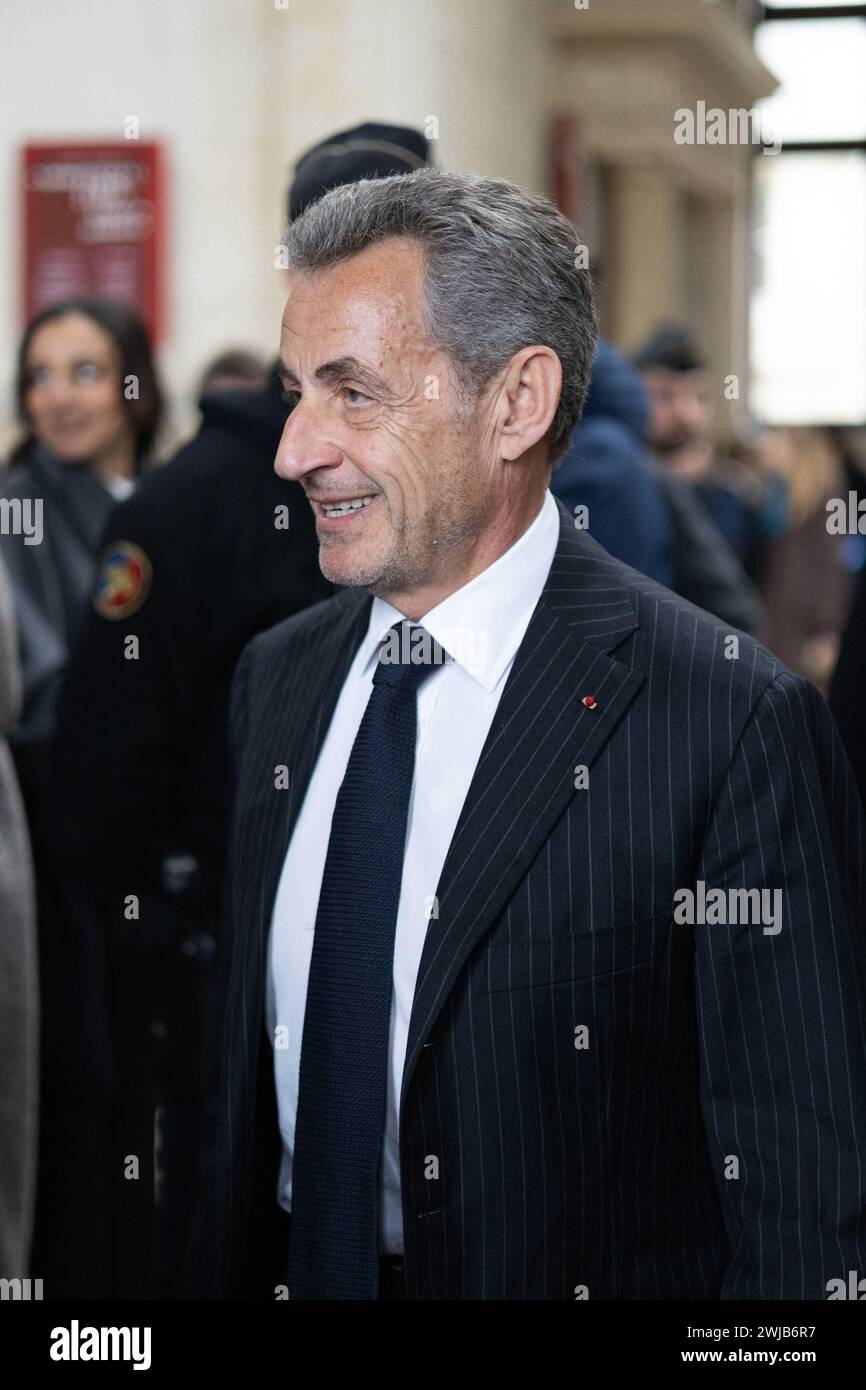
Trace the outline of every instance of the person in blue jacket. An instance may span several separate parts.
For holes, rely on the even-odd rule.
[[[738,560],[688,483],[674,475],[657,460],[649,441],[650,399],[637,367],[605,341],[598,342],[586,406],[561,464],[553,472],[550,489],[570,508],[575,517],[610,554],[736,628],[751,634],[760,633],[762,617],[756,593]]]
[[[639,374],[626,358],[604,341],[598,343],[584,413],[572,436],[570,446],[559,467],[552,472],[551,489],[574,514],[579,505],[587,508],[586,527],[594,538],[613,556],[660,583],[671,586],[673,533],[661,487],[653,472],[647,441],[649,399]]]

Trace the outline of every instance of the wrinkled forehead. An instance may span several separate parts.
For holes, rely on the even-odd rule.
[[[310,355],[342,356],[373,352],[395,359],[402,353],[422,350],[427,344],[423,312],[424,255],[417,243],[404,239],[390,239],[320,271],[287,271],[287,298],[282,318],[281,347],[287,362]]]

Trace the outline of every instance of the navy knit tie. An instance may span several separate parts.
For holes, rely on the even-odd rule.
[[[380,647],[373,685],[335,805],[317,913],[304,1020],[293,1158],[288,1297],[306,1299],[376,1299],[378,1295],[378,1256],[380,1169],[384,1136],[395,929],[400,895],[408,814],[414,771],[417,720],[416,691],[446,655],[423,628],[405,623],[392,627]]]

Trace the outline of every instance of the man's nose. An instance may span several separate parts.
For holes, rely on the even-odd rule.
[[[286,480],[299,481],[307,474],[319,468],[339,465],[343,460],[343,451],[330,439],[325,419],[310,405],[300,401],[286,421],[275,459],[275,472]]]

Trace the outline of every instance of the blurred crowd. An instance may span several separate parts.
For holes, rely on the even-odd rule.
[[[212,1016],[232,788],[226,724],[232,673],[243,647],[257,632],[329,595],[301,487],[275,478],[272,460],[288,410],[271,363],[237,346],[221,350],[201,373],[199,431],[166,461],[159,452],[164,395],[142,321],[130,307],[96,298],[53,304],[26,326],[15,378],[20,437],[0,477],[4,507],[0,545],[0,1011],[4,1063],[0,1099],[0,1277],[43,1277],[48,1297],[183,1297],[194,1258],[196,1193],[208,1179],[207,1119],[213,1079]],[[586,410],[550,486],[575,519],[618,558],[764,644],[822,691],[835,713],[864,798],[866,771],[859,702],[866,660],[866,534],[829,525],[828,503],[841,499],[854,519],[866,494],[866,432],[825,426],[761,429],[720,449],[713,410],[724,389],[703,360],[699,333],[663,323],[629,356],[599,343]],[[429,160],[427,141],[416,131],[370,124],[331,137],[299,161],[290,196],[290,217],[338,182],[410,172]]]

